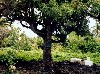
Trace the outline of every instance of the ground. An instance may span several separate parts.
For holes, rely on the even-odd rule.
[[[72,63],[68,61],[60,62],[55,62],[53,63],[54,65],[53,69],[52,67],[50,71],[46,72],[43,70],[43,62],[41,61],[37,61],[39,62],[35,61],[25,62],[19,61],[16,65],[17,69],[16,73],[13,74],[100,74],[100,66],[95,65],[95,64],[92,66],[91,67],[77,64],[78,63]],[[4,74],[2,73],[5,72],[6,68],[3,62],[2,64],[1,62],[0,66],[0,70],[1,68],[0,73],[0,74]]]

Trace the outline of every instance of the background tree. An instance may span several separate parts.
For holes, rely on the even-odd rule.
[[[4,27],[1,27],[0,25],[0,47],[3,45],[1,45],[3,40],[5,39],[3,38],[7,38],[9,35],[10,30]]]
[[[2,47],[2,43],[4,39],[8,37],[10,34],[10,30],[8,29],[8,25],[11,24],[7,22],[5,18],[0,18],[0,47]]]
[[[14,22],[16,20],[20,21],[20,22],[22,26],[30,29],[35,33],[41,37],[43,38],[44,42],[43,55],[43,59],[45,67],[45,69],[49,69],[51,66],[52,61],[51,54],[51,44],[53,43],[64,42],[66,38],[66,37],[70,32],[75,31],[79,34],[83,36],[90,33],[89,32],[89,31],[87,23],[89,21],[86,18],[86,16],[90,16],[99,20],[100,20],[100,10],[99,12],[100,5],[100,1],[98,0],[97,1],[93,0],[1,0],[0,3],[0,16],[6,17],[7,21]],[[37,27],[38,25],[42,25],[42,29],[40,31]],[[53,40],[52,37],[53,35],[57,37],[57,40]],[[27,23],[22,23],[25,22]]]

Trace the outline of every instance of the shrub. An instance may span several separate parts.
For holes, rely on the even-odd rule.
[[[88,36],[80,37],[82,36],[77,36],[75,32],[71,32],[73,33],[69,34],[69,39],[68,37],[69,43],[68,41],[68,46],[66,46],[66,49],[68,49],[68,48],[74,51],[80,50],[84,53],[89,52],[87,51],[92,52],[99,52],[100,50],[99,51],[100,46],[98,42],[96,42],[95,38],[92,36]]]
[[[28,62],[32,60],[37,60],[37,61],[42,59],[42,50],[33,50],[29,51],[19,50],[11,49],[7,50],[9,49],[3,49],[5,50],[0,50],[0,61],[2,62],[6,62],[6,64],[7,66],[14,65],[20,60],[23,61],[28,61]]]
[[[14,49],[21,50],[29,51],[32,50],[32,45],[30,41],[27,36],[23,33],[19,36],[20,40],[19,38],[14,46]]]
[[[20,30],[21,29],[17,28],[12,27],[12,31],[10,33],[9,37],[4,39],[3,44],[4,45],[6,46],[4,47],[9,47],[7,46],[11,47],[15,48],[13,49],[22,50],[28,51],[32,50],[32,46],[30,41],[28,37],[23,33],[19,34]],[[19,40],[19,38],[20,38],[20,39]]]
[[[17,43],[19,35],[19,28],[16,28],[12,27],[12,29],[10,33],[9,37],[4,39],[3,43],[6,47],[10,46],[8,47],[13,46]]]
[[[78,47],[81,51],[82,49],[82,52],[86,52],[85,53],[89,51],[92,52],[96,52],[96,48],[98,44],[97,43],[94,39],[93,37],[89,36],[85,37],[84,38],[84,43],[83,45],[81,41],[78,46]]]

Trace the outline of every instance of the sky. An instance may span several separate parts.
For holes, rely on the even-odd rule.
[[[12,25],[17,28],[19,27],[23,33],[24,32],[26,35],[27,36],[31,38],[36,37],[37,37],[37,34],[36,34],[29,29],[24,27],[17,21],[15,21]],[[95,26],[96,22],[93,18],[91,18],[87,17],[88,20],[89,18],[89,24],[88,22],[89,26],[89,29],[91,29],[91,27]],[[38,26],[39,29],[41,29],[41,26]]]
[[[88,25],[89,23],[89,29],[91,29],[91,27],[95,26],[96,22],[96,20],[92,18],[89,18],[90,23],[89,21]]]
[[[22,33],[23,31],[26,35],[27,36],[31,38],[36,37],[37,37],[37,34],[36,34],[32,31],[29,29],[22,26],[19,21],[15,21],[12,25],[17,28],[19,27],[21,30]]]

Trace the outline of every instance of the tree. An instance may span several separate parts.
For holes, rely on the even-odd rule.
[[[98,0],[97,1],[93,0],[1,0],[0,3],[0,17],[6,17],[7,20],[11,22],[14,22],[16,20],[20,21],[20,22],[22,26],[30,29],[38,35],[43,38],[44,42],[43,55],[43,59],[45,67],[46,70],[50,68],[51,66],[52,61],[51,52],[51,47],[52,43],[64,42],[66,39],[66,37],[70,32],[75,31],[79,34],[83,36],[90,33],[89,32],[89,31],[87,23],[89,21],[86,18],[86,16],[90,16],[99,20],[100,20],[99,15],[100,17],[99,9],[98,11],[100,5],[100,1]],[[42,25],[43,28],[40,31],[37,27],[38,25]],[[53,35],[57,37],[57,40],[53,40],[52,37]],[[94,9],[96,8],[97,10]],[[96,10],[96,15],[95,13]],[[27,23],[22,23],[25,22]]]
[[[5,39],[3,38],[7,38],[9,35],[10,30],[4,27],[1,27],[0,25],[0,47],[2,47],[2,45],[1,45],[3,40]]]
[[[2,47],[2,43],[4,39],[8,37],[10,34],[9,35],[10,31],[8,28],[9,23],[7,22],[5,18],[1,18],[0,21],[0,47]]]

